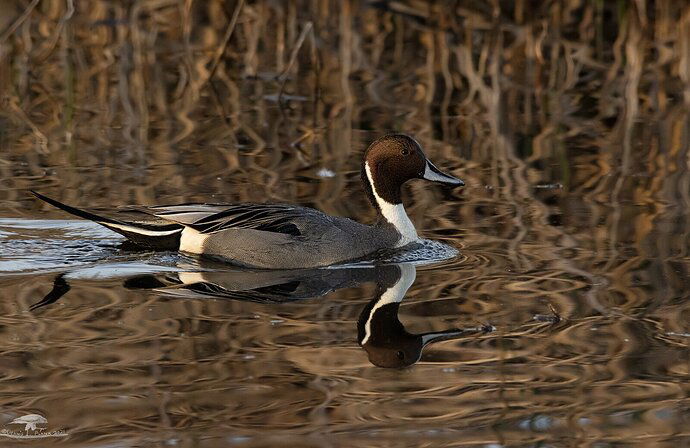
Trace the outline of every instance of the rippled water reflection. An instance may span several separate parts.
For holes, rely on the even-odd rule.
[[[28,413],[47,417],[46,430],[64,429],[69,435],[48,441],[71,446],[477,446],[682,446],[690,442],[690,313],[688,263],[690,229],[688,84],[690,11],[683,2],[523,2],[374,2],[245,2],[232,29],[233,2],[163,2],[140,0],[124,4],[85,0],[71,13],[68,1],[0,2],[0,127],[0,445],[9,441],[1,430],[25,430],[10,421]],[[358,182],[361,153],[371,140],[390,130],[414,134],[434,162],[468,183],[459,191],[412,181],[403,200],[422,236],[452,246],[459,254],[427,265],[396,256],[383,264],[287,273],[247,272],[170,253],[131,251],[118,236],[88,222],[75,221],[29,196],[33,188],[76,206],[99,208],[137,204],[260,201],[297,203],[369,223],[375,217]]]

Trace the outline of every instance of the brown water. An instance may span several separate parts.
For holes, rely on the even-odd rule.
[[[0,3],[0,186],[0,429],[25,434],[24,427],[9,422],[28,413],[46,417],[45,430],[63,430],[67,436],[31,442],[0,437],[0,445],[125,446],[571,446],[690,446],[690,169],[690,9],[682,2],[564,2],[539,7],[523,1],[486,4],[482,2],[379,2],[246,2],[229,28],[236,3],[140,0],[127,7],[91,0],[76,3],[55,1]],[[298,203],[370,223],[374,217],[357,178],[362,152],[373,138],[391,130],[414,134],[432,160],[467,183],[463,190],[449,190],[416,180],[405,191],[405,206],[422,236],[457,248],[459,254],[443,261],[355,267],[295,273],[252,273],[167,253],[133,251],[120,247],[120,237],[91,223],[75,220],[29,196],[32,188],[76,206],[98,208],[135,204],[258,201]],[[392,303],[374,320],[367,315],[388,287],[411,285],[398,308]],[[470,330],[427,345],[416,363],[422,335],[454,329]]]

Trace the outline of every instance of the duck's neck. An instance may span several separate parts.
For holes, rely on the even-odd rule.
[[[391,185],[387,186],[385,195],[381,193],[381,185],[377,186],[371,168],[366,161],[363,168],[363,179],[367,193],[371,203],[377,210],[381,218],[388,224],[392,225],[401,236],[395,247],[401,247],[419,240],[415,227],[409,218],[400,199],[400,185]],[[383,198],[387,195],[392,197],[392,203]]]

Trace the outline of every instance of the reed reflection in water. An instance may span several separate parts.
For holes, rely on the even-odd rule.
[[[90,447],[108,443],[196,446],[334,445],[561,446],[682,446],[690,436],[688,256],[689,216],[690,7],[683,1],[588,2],[243,1],[0,1],[0,297],[0,408],[0,426],[30,412],[47,416],[51,428],[64,428],[71,436],[61,443]],[[469,184],[462,193],[413,183],[403,199],[420,234],[460,249],[457,259],[417,268],[416,279],[395,315],[410,335],[493,324],[497,330],[427,346],[419,362],[404,370],[373,367],[358,343],[358,316],[377,293],[373,283],[338,289],[321,298],[283,303],[175,297],[125,283],[134,277],[204,271],[198,262],[167,253],[133,253],[119,249],[117,237],[36,203],[26,191],[33,188],[79,207],[192,202],[270,201],[296,203],[370,223],[374,217],[358,181],[360,153],[371,140],[391,130],[414,134],[430,157]],[[56,286],[69,289],[59,300],[30,312],[30,307],[47,295]],[[551,321],[551,306],[563,320]]]

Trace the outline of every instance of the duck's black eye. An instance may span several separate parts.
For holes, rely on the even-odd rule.
[[[401,360],[403,360],[405,356],[403,351],[397,351],[396,354],[397,358]]]
[[[410,153],[409,149],[405,148],[404,148],[402,149],[401,149],[400,153],[404,156],[406,156],[410,154]]]

